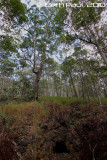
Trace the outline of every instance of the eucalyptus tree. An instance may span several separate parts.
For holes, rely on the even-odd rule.
[[[7,72],[12,71],[14,70],[15,64],[14,66],[15,61],[13,61],[13,53],[17,52],[17,40],[16,36],[20,33],[16,31],[16,27],[18,31],[19,24],[21,24],[26,21],[25,9],[25,5],[18,0],[12,0],[4,1],[6,0],[1,0],[0,5],[0,15],[1,13],[0,22],[1,20],[0,27],[0,70],[1,74],[7,75]]]
[[[107,84],[106,80],[107,76],[107,73],[106,75],[107,70],[106,66],[101,65],[103,66],[101,66],[99,61],[97,60],[91,59],[87,61],[87,66],[88,64],[87,68],[88,68],[87,70],[90,77],[90,80],[94,90],[94,95],[97,95],[98,98],[105,96],[106,98],[107,94],[107,86],[106,88]]]
[[[27,15],[28,19],[26,25],[27,26],[22,26],[25,31],[26,29],[26,33],[24,37],[23,35],[22,42],[22,43],[20,47],[21,48],[21,52],[20,56],[19,56],[22,62],[26,62],[32,69],[32,71],[35,75],[35,88],[34,86],[35,92],[35,99],[38,100],[38,94],[39,84],[44,65],[46,59],[52,55],[56,50],[58,45],[56,40],[63,29],[63,25],[61,25],[63,21],[64,16],[65,16],[63,12],[62,16],[63,14],[62,18],[59,17],[58,16],[58,12],[56,8],[49,8],[43,7],[40,9],[35,6],[37,5],[33,5],[30,9],[27,10]],[[60,22],[58,21],[59,19],[60,18]]]
[[[105,64],[107,65],[107,58],[106,41],[107,31],[105,30],[106,26],[103,15],[105,12],[106,7],[100,6],[100,5],[103,1],[92,0],[88,1],[89,0],[85,1],[73,0],[72,3],[75,3],[79,5],[83,4],[83,6],[79,7],[69,7],[68,10],[69,14],[68,18],[69,17],[66,22],[66,24],[68,27],[69,28],[68,33],[68,38],[70,42],[77,40],[77,39],[81,41],[79,42],[84,42],[85,44],[89,44],[91,48],[92,46],[96,49],[95,53],[98,52],[101,56]],[[99,8],[98,6],[99,3]]]
[[[58,74],[59,65],[58,64],[53,58],[49,57],[45,59],[44,65],[40,81],[39,88],[39,92],[41,96],[55,96],[56,89],[55,88],[56,86],[54,85],[58,82],[54,83],[54,75]]]
[[[13,53],[17,51],[16,48],[16,44],[15,46],[14,41],[12,37],[8,37],[7,35],[7,37],[1,36],[0,41],[0,73],[4,75],[10,75],[14,69],[15,65],[14,64],[14,60],[13,62],[11,55],[12,57],[11,53]]]
[[[59,67],[58,62],[54,61],[56,60],[50,57],[49,57],[45,60],[43,73],[41,79],[43,83],[44,81],[44,86],[42,82],[42,85],[43,91],[45,89],[44,95],[47,96],[45,95],[50,96],[55,96],[56,88],[55,90],[56,86],[55,84],[56,84],[54,80],[55,80],[54,77],[54,75],[59,74],[57,72]]]
[[[76,68],[76,60],[70,56],[66,58],[65,58],[64,62],[62,64],[61,68],[64,73],[62,73],[66,75],[66,77],[68,77],[70,81],[73,88],[74,93],[75,97],[78,97],[78,94],[74,79],[74,76],[76,72],[75,70]]]
[[[0,22],[1,20],[0,27],[0,38],[2,38],[2,40],[6,38],[7,40],[7,37],[10,38],[12,37],[15,38],[14,36],[18,33],[18,34],[20,33],[16,32],[18,30],[19,32],[19,24],[21,24],[26,21],[26,17],[25,12],[26,12],[26,8],[25,4],[22,3],[18,0],[12,0],[4,1],[6,0],[1,0],[0,3]]]
[[[26,21],[25,10],[26,7],[25,4],[24,5],[21,1],[17,0],[11,0],[5,1],[7,0],[1,0],[0,3],[0,14],[3,20],[5,20],[5,22],[11,25],[11,24],[18,22],[16,23],[20,24],[24,21]]]
[[[15,56],[18,50],[18,39],[16,38],[19,33],[19,24],[21,24],[26,21],[25,8],[26,8],[25,5],[18,0],[12,0],[4,1],[6,0],[1,0],[0,3],[0,70],[1,90],[1,94],[3,94],[4,97],[6,95],[2,91],[5,90],[7,91],[5,93],[7,93],[9,87],[11,87],[8,84],[10,80],[10,77],[12,77],[15,68],[17,64],[17,62],[15,58]],[[4,84],[7,83],[6,85]],[[8,87],[5,87],[6,86]]]
[[[95,58],[89,57],[89,53],[84,48],[84,50],[80,47],[76,47],[72,55],[65,58],[65,59],[62,64],[61,68],[63,72],[62,74],[70,80],[73,90],[75,97],[81,96],[84,98],[88,97],[88,100],[90,100],[90,97],[98,97],[100,103],[100,96],[101,96],[105,95],[103,94],[104,86],[105,85],[104,80],[104,78],[102,82],[102,78],[103,76],[105,79],[105,71],[104,73],[103,69],[101,73],[100,68],[104,68],[104,66],[101,67],[100,65],[100,61],[98,59],[96,60]],[[106,67],[105,68],[106,70]],[[102,77],[101,76],[102,74]]]
[[[101,98],[99,97],[103,97],[105,93],[106,96],[106,93],[104,89],[105,83],[104,81],[106,76],[105,74],[106,68],[105,66],[101,66],[100,61],[100,59],[96,59],[95,57],[89,57],[89,52],[88,54],[87,50],[83,50],[80,48],[76,48],[75,51],[72,56],[76,61],[76,62],[78,66],[78,73],[80,76],[81,86],[81,90],[83,97],[88,97],[89,102],[90,100],[90,96],[93,97],[98,97],[100,105],[101,103]]]

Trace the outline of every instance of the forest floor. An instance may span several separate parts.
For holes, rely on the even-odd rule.
[[[72,98],[50,97],[52,98],[41,98],[39,102],[34,101],[30,102],[10,101],[0,104],[0,160],[92,160],[93,156],[97,160],[106,160],[107,156],[106,147],[107,149],[107,99],[101,99],[103,105],[99,105],[97,99],[91,99],[89,104],[87,100]]]

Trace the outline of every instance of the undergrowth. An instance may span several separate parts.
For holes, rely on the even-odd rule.
[[[79,99],[74,98],[56,97],[45,97],[40,99],[39,103],[35,101],[29,102],[18,102],[3,104],[0,107],[0,133],[1,147],[4,146],[4,149],[0,149],[0,153],[4,158],[1,160],[6,160],[6,157],[11,157],[10,160],[17,159],[21,159],[21,156],[25,160],[68,160],[72,159],[73,160],[92,160],[93,157],[96,160],[105,160],[107,155],[105,149],[107,146],[106,142],[107,132],[107,100],[103,98],[101,107],[96,99],[91,99],[89,103],[81,98]],[[64,150],[57,150],[62,145]],[[11,146],[7,153],[6,151],[9,145]]]

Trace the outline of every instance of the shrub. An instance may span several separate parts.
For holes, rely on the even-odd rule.
[[[77,155],[79,155],[79,160],[106,160],[107,154],[106,150],[107,146],[107,122],[105,122],[101,116],[97,116],[97,117],[90,116],[88,119],[83,122],[79,124],[74,126],[69,133],[68,139],[72,145],[75,152],[74,157]]]
[[[15,144],[12,137],[8,134],[6,134],[2,132],[0,135],[0,160],[15,160],[13,159],[17,160],[21,159],[20,158],[17,146]]]

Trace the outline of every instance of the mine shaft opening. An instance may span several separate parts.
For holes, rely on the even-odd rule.
[[[69,153],[69,152],[64,142],[56,142],[56,144],[54,148],[53,147],[54,153]]]

